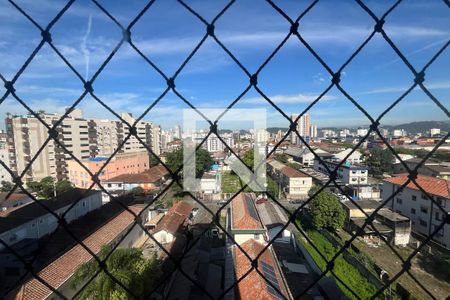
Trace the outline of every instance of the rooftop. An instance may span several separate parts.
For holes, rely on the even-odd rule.
[[[450,199],[450,181],[444,179],[427,176],[422,175],[418,175],[416,179],[417,184],[421,186],[423,190],[430,194],[448,199]],[[403,185],[408,179],[408,175],[402,175],[390,178],[384,179],[384,182],[390,183],[399,186]],[[410,189],[419,190],[415,183],[414,184],[411,180],[406,187]]]
[[[168,174],[167,169],[162,165],[157,165],[144,172],[135,174],[124,174],[116,176],[104,181],[107,182],[111,182],[132,183],[151,183],[156,182]]]
[[[252,239],[250,239],[241,245],[242,249],[253,259],[264,250],[258,260],[258,269],[264,277],[284,295],[287,295],[287,291],[277,265],[275,263],[272,252],[270,248],[264,249],[263,245]],[[271,299],[284,299],[289,297],[281,295],[254,269],[249,273],[237,284],[237,292],[240,300]],[[234,249],[234,258],[236,277],[238,280],[252,268],[250,261],[240,249],[236,247]]]
[[[175,203],[167,213],[162,219],[156,226],[153,232],[154,233],[161,231],[166,231],[174,235],[178,232],[186,220],[189,216],[192,210],[192,205],[184,201],[180,201]]]
[[[249,193],[245,193],[241,192],[231,201],[232,221],[232,229],[236,230],[255,229],[264,229],[260,220],[260,218],[256,210],[255,203],[253,198],[253,194]]]
[[[54,211],[67,206],[79,200],[100,192],[98,191],[75,188],[60,195],[55,198],[47,200],[38,200],[49,209],[48,210],[44,209],[39,203],[35,202],[30,203],[30,204],[18,207],[12,210],[6,210],[0,214],[0,233],[7,231],[25,223],[50,213],[47,210]]]
[[[80,265],[91,260],[92,256],[80,245],[78,244],[56,259],[42,270],[38,272],[38,276],[55,288],[57,288],[69,279]],[[134,222],[134,217],[128,211],[124,211],[120,214],[83,240],[83,242],[90,250],[96,254],[100,252],[102,246],[110,243],[131,224]],[[36,300],[45,299],[53,292],[38,280],[34,278],[28,280],[19,288],[7,295],[7,299],[26,300]],[[131,206],[130,208],[134,213],[139,213],[143,207],[139,206]]]
[[[11,194],[9,198],[7,200],[6,197],[9,193],[5,192],[1,192],[0,195],[0,206],[4,206],[8,205],[9,206],[13,206],[18,202],[21,200],[23,200],[29,198],[28,194],[16,193]]]

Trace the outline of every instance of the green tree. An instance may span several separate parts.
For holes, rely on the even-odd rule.
[[[210,155],[209,152],[204,149],[200,149],[196,151],[196,176],[201,177],[204,172],[208,171],[213,163],[213,160]],[[172,172],[176,172],[183,164],[183,148],[179,149],[167,154],[166,159],[166,163]]]
[[[310,208],[310,212],[312,219],[312,225],[317,229],[329,229],[334,231],[342,227],[344,223],[345,219],[345,213],[336,195],[330,192],[326,192],[322,191],[311,202]]]
[[[106,262],[106,267],[109,273],[119,281],[137,297],[143,300],[156,286],[160,277],[162,276],[161,263],[155,256],[150,259],[143,258],[142,250],[135,248],[118,248],[109,257]],[[79,298],[93,300],[102,299],[133,299],[135,298],[131,295],[102,270],[86,287],[81,293]],[[98,269],[98,264],[96,260],[92,259],[90,261],[83,264],[75,271],[71,284],[73,288],[79,287],[95,275]],[[107,254],[111,251],[111,247],[105,245],[101,250],[98,256],[102,260],[106,259]]]
[[[27,186],[30,191],[37,194],[38,198],[44,199],[48,199],[54,197],[56,187],[56,194],[58,195],[67,191],[74,189],[72,183],[66,180],[62,180],[57,182],[56,183],[52,177],[49,176],[42,179],[39,182],[35,181],[27,182]]]
[[[136,187],[135,187],[130,190],[130,194],[132,194],[134,196],[140,196],[145,194],[145,190],[142,187],[138,186]]]
[[[274,156],[275,160],[280,161],[278,162],[286,163],[284,164],[288,163],[288,156],[285,154],[275,154]]]
[[[245,152],[243,158],[242,156],[242,160],[247,167],[251,170],[253,170],[254,164],[254,151],[252,150],[247,150],[249,151]]]
[[[279,197],[279,188],[278,183],[268,176],[266,177],[267,181],[267,193],[271,195],[274,199],[278,199]]]
[[[151,154],[149,156],[149,166],[152,167],[153,167],[159,164],[159,162],[155,155]]]
[[[309,191],[308,194],[309,197],[312,197],[321,187],[318,185],[313,185]]]
[[[1,181],[1,185],[0,190],[2,192],[9,192],[14,188],[14,184],[10,182],[6,181]]]
[[[366,162],[370,168],[371,172],[375,175],[381,175],[386,172],[392,172],[392,166],[395,160],[395,157],[389,149],[383,149],[379,147],[375,147],[370,151],[370,155],[367,159]]]

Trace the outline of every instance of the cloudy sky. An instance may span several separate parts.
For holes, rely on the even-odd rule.
[[[177,1],[157,0],[132,29],[132,38],[136,46],[168,76],[172,76],[204,36],[205,25]],[[253,0],[238,0],[216,21],[215,32],[218,38],[242,63],[250,73],[254,73],[287,35],[290,24],[266,2]],[[413,83],[413,75],[379,34],[373,38],[362,52],[344,69],[341,82],[343,88],[375,118]],[[330,75],[295,36],[291,36],[284,46],[263,69],[258,78],[258,88],[289,115],[302,112],[330,83]],[[90,1],[82,0],[74,3],[51,30],[53,43],[84,78],[90,79],[121,39],[121,29]],[[353,1],[319,1],[301,21],[299,32],[333,70],[337,70],[370,34],[374,25],[373,19]],[[224,108],[243,92],[249,82],[247,76],[210,36],[176,78],[176,90],[198,108]],[[386,19],[384,30],[418,71],[450,39],[450,8],[442,1],[411,1],[402,2]],[[119,49],[94,83],[95,94],[117,112],[126,111],[139,115],[159,97],[166,87],[166,81],[135,52],[126,42]],[[32,109],[42,109],[48,112],[61,112],[83,93],[83,84],[48,45],[44,45],[14,85],[17,93]],[[41,40],[39,30],[6,0],[0,0],[0,72],[8,81],[14,76]],[[368,121],[360,111],[336,89],[332,88],[310,111],[311,121],[319,126],[350,126],[367,125]],[[420,120],[449,120],[446,116],[420,89],[416,89],[382,119],[382,124],[395,124]],[[450,110],[450,51],[448,47],[426,73],[425,86]],[[182,123],[182,110],[189,107],[176,95],[170,91],[144,118],[168,128]],[[17,4],[44,28],[65,4],[63,0],[16,0]],[[234,108],[249,108],[268,109],[268,126],[287,126],[288,122],[252,88],[243,97]],[[98,1],[126,27],[145,5],[144,1],[105,1]],[[209,23],[228,1],[185,1]],[[86,117],[115,118],[88,95],[79,105]],[[290,1],[275,1],[291,18],[295,18],[309,5],[311,1]],[[19,114],[26,111],[11,95],[0,106],[0,118],[7,112]],[[392,5],[394,1],[365,1],[379,17]],[[6,90],[0,87],[1,96]],[[221,127],[233,127],[228,124]]]

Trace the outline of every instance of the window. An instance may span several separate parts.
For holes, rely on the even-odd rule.
[[[421,207],[420,210],[422,213],[428,213],[428,208],[424,207]]]
[[[254,239],[257,240],[258,240],[260,235],[258,234],[254,234]]]
[[[107,186],[108,187],[110,188],[112,185],[113,184],[108,183]]]
[[[412,201],[416,201],[417,199],[418,198],[414,195],[412,195],[412,199],[411,197]]]
[[[420,225],[426,227],[427,226],[427,222],[421,219],[420,218],[419,223]]]
[[[421,195],[421,198],[425,200],[429,200],[429,199],[423,192]]]
[[[439,212],[435,212],[435,218],[437,221],[441,221],[440,214]]]
[[[416,209],[412,208],[411,209],[411,214],[416,214]]]
[[[400,198],[396,198],[396,202],[399,204],[402,204],[402,199]]]

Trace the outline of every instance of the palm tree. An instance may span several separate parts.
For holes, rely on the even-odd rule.
[[[109,273],[113,276],[138,298],[142,299],[150,293],[155,287],[162,274],[161,267],[161,262],[155,256],[149,260],[143,257],[142,250],[135,248],[121,248],[114,250],[106,262],[106,267]],[[111,278],[107,273],[102,270],[86,287],[79,295],[78,299],[97,299],[101,300],[105,299],[135,299],[123,287]],[[74,289],[79,288],[95,275],[98,270],[98,264],[96,260],[92,259],[79,267],[74,274],[72,281],[72,286]],[[112,248],[108,246],[103,246],[98,256],[103,261]]]

